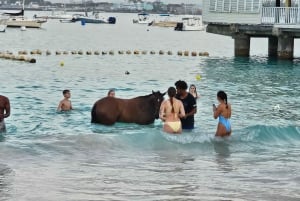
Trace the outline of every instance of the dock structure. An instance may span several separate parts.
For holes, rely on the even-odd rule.
[[[300,38],[300,0],[295,1],[289,0],[282,2],[279,0],[269,1],[271,0],[203,0],[203,22],[207,25],[206,32],[230,36],[234,39],[234,49],[235,56],[249,56],[250,50],[250,43],[251,37],[264,37],[268,38],[268,55],[271,57],[276,57],[280,59],[293,59],[294,45],[294,39]]]

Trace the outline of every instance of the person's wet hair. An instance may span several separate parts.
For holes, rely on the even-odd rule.
[[[110,89],[107,94],[108,95],[109,95],[113,92],[115,92],[115,90],[114,89]]]
[[[66,89],[67,90],[63,90],[63,95],[68,94],[66,93],[70,93],[70,90]]]
[[[188,86],[186,82],[181,80],[180,80],[176,82],[175,83],[176,88],[180,89],[187,90]]]
[[[194,88],[196,92],[196,86],[193,84],[191,84],[190,86],[190,90],[192,88]]]
[[[218,91],[217,96],[218,97],[225,102],[226,106],[227,109],[228,107],[227,102],[228,104],[227,98],[227,94],[223,91]]]
[[[170,102],[172,107],[172,111],[170,112],[174,113],[175,112],[173,104],[173,98],[175,97],[176,93],[176,89],[173,87],[169,87],[168,89],[168,93],[167,91],[169,98],[170,96]]]
[[[193,87],[194,89],[194,91],[197,97],[197,89],[195,85],[193,84],[191,84],[189,89],[190,91]]]

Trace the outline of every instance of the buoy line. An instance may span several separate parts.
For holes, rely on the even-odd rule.
[[[157,51],[153,50],[148,51],[146,50],[136,50],[138,49],[132,50],[120,50],[116,51],[112,50],[105,51],[105,50],[101,51],[97,50],[85,50],[87,51],[81,50],[73,50],[69,51],[63,50],[65,51],[59,50],[53,51],[47,50],[41,51],[43,50],[35,49],[37,50],[25,51],[27,50],[19,51],[18,52],[19,55],[29,55],[27,54],[36,55],[47,55],[45,56],[54,55],[113,55],[117,54],[122,55],[126,54],[127,55],[146,55],[148,54],[153,55],[157,54],[158,55],[173,55],[173,52],[170,50],[166,51],[162,50]],[[190,56],[194,57],[199,56],[209,56],[209,52],[201,52],[185,50],[183,51],[180,50],[176,52],[178,56]]]
[[[45,50],[43,51],[39,49],[35,49],[35,50],[28,51],[26,50],[22,50],[18,51],[16,55],[12,52],[10,51],[0,52],[0,59],[7,59],[19,61],[23,61],[31,63],[36,63],[36,59],[34,58],[29,57],[28,55],[34,55],[41,56],[43,55],[47,56],[54,55],[60,56],[58,55],[88,55],[86,56],[94,55],[98,56],[99,55],[110,55],[112,56],[117,54],[120,55],[148,55],[146,54],[153,55],[173,55],[173,52],[170,50],[166,51],[162,50],[157,51],[153,50],[148,51],[146,50],[119,50],[115,52],[114,50],[105,51],[105,50],[101,51],[97,50],[85,50],[87,51],[81,50],[71,50],[73,51],[59,50],[53,51],[49,50]],[[185,50],[183,51],[179,50],[181,51],[177,51],[177,56],[182,56],[186,57],[190,56],[194,57],[199,56],[209,56],[209,52],[203,52],[191,51]]]
[[[36,59],[34,58],[28,57],[24,55],[14,55],[14,54],[10,52],[6,52],[4,53],[0,52],[0,59],[5,59],[9,60],[22,61],[32,63],[36,63]]]

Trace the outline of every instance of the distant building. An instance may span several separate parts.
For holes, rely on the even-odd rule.
[[[180,4],[168,4],[167,7],[168,12],[176,14],[181,14],[185,12],[185,11],[184,7]]]
[[[28,6],[29,8],[38,9],[40,7],[39,4],[34,2],[30,2]]]

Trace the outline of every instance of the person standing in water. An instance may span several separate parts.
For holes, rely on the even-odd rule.
[[[176,89],[173,87],[169,87],[168,92],[169,99],[163,101],[160,108],[160,119],[165,122],[164,123],[163,129],[164,131],[169,133],[178,134],[182,132],[182,127],[180,117],[184,117],[185,113],[184,108],[182,102],[178,100],[175,98],[176,94]]]
[[[115,90],[114,89],[110,89],[107,94],[108,97],[115,97]]]
[[[194,115],[197,111],[197,105],[194,97],[188,92],[187,91],[188,86],[186,82],[181,80],[180,80],[175,83],[175,84],[177,92],[176,97],[179,100],[183,103],[184,108],[185,112],[185,116],[181,118],[182,128],[185,129],[193,129],[194,127]]]
[[[71,94],[70,90],[66,90],[68,89],[64,90],[63,89],[63,93],[64,99],[61,100],[58,106],[57,111],[68,111],[73,109],[71,101],[69,100],[71,96]]]
[[[4,96],[0,95],[0,133],[6,131],[6,128],[4,119],[10,116],[10,102],[8,98]]]
[[[193,84],[191,84],[189,88],[189,93],[194,96],[195,100],[196,99],[200,98],[199,94],[197,92],[196,86]]]
[[[227,94],[223,91],[219,91],[217,94],[217,100],[219,101],[219,105],[216,107],[213,103],[213,116],[215,119],[219,118],[219,122],[217,128],[215,136],[225,137],[226,136],[230,136],[231,134],[231,125],[230,121],[231,113],[231,104],[229,104],[227,98]]]

